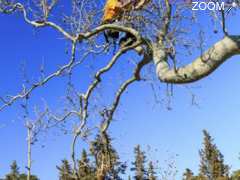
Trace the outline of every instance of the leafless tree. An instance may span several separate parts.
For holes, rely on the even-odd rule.
[[[27,180],[31,180],[31,176],[32,176],[31,172],[32,166],[32,146],[38,141],[39,135],[39,134],[44,132],[46,129],[47,125],[44,121],[44,119],[47,114],[47,110],[46,110],[42,112],[38,110],[39,109],[35,107],[34,114],[35,114],[35,118],[33,119],[30,118],[30,115],[28,105],[28,99],[26,98],[22,104],[21,105],[21,106],[24,111],[23,119],[24,119],[25,126],[27,130],[27,139],[26,137],[27,143],[27,167],[26,165],[27,173]]]

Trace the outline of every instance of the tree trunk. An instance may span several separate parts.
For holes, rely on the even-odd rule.
[[[27,139],[28,146],[28,150],[27,155],[28,153],[28,158],[27,173],[27,180],[31,180],[31,147],[32,143],[31,145],[32,141],[31,134],[31,130],[32,129],[28,128],[28,141]]]
[[[97,175],[97,180],[104,180],[105,178],[105,176],[101,174],[102,175]]]

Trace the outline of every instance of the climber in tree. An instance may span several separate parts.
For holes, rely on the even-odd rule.
[[[120,12],[122,8],[122,2],[121,4],[120,0],[107,0],[104,9],[104,16],[103,14],[102,24],[114,23],[115,22],[119,20],[120,14],[122,14],[122,12]],[[116,41],[119,37],[119,32],[117,31],[109,30],[105,32],[104,33],[105,39],[108,44],[110,38],[114,40],[112,41]]]
[[[129,12],[135,10],[139,10],[143,8],[144,6],[150,2],[150,0],[106,0],[106,3],[104,9],[104,13],[102,21],[102,24],[114,23],[115,22],[122,20],[124,12]],[[115,42],[116,42],[119,37],[119,32],[115,30],[109,30],[105,32],[104,31],[104,35],[107,43],[109,43],[109,40],[112,39],[114,43]],[[129,33],[127,33],[120,41],[120,45],[124,42],[128,40],[129,38],[133,38],[133,36]]]

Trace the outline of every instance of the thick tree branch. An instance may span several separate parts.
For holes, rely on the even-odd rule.
[[[151,62],[151,55],[146,53],[143,58],[137,65],[135,69],[132,77],[127,80],[121,85],[116,93],[114,100],[111,107],[107,110],[104,110],[102,113],[103,118],[104,116],[104,120],[101,126],[101,132],[105,134],[113,118],[113,116],[120,102],[121,98],[123,94],[127,89],[130,85],[137,81],[140,81],[141,79],[140,73],[143,67],[149,63]]]
[[[135,36],[138,42],[139,41],[141,40],[141,36],[139,32],[132,28],[119,25],[115,24],[103,24],[105,25],[101,25],[92,30],[92,31],[84,33],[79,33],[78,37],[76,38],[80,41],[84,39],[87,39],[102,32],[106,30],[115,30],[117,31],[129,33]]]
[[[133,44],[129,46],[125,47],[121,49],[115,54],[107,65],[98,71],[95,75],[95,79],[92,83],[88,88],[86,92],[83,96],[84,101],[83,112],[84,118],[88,116],[88,111],[89,99],[94,90],[101,81],[101,76],[105,73],[109,71],[115,64],[121,55],[128,51],[133,49],[141,45],[142,41],[138,41]]]
[[[233,56],[240,54],[240,36],[227,36],[219,41],[199,57],[191,63],[183,67],[178,68],[175,70],[170,68],[167,62],[167,54],[165,50],[163,45],[157,43],[154,47],[154,52],[153,57],[156,67],[157,74],[159,79],[164,82],[177,84],[194,82],[207,76],[210,74],[224,62]]]

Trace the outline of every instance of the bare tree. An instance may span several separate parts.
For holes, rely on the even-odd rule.
[[[32,167],[32,147],[38,140],[40,132],[41,133],[46,130],[45,128],[47,127],[45,121],[44,123],[44,119],[47,113],[47,110],[40,112],[35,106],[34,114],[35,112],[35,118],[33,119],[30,118],[30,115],[28,105],[28,98],[26,98],[24,102],[21,105],[24,111],[23,119],[24,119],[25,126],[27,130],[27,139],[26,137],[27,143],[27,167],[26,165],[27,173],[27,180],[31,180],[32,175],[31,171]]]

